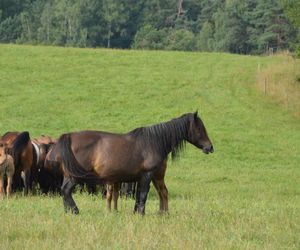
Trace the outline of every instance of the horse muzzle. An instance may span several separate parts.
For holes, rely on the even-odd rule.
[[[201,150],[206,154],[213,153],[214,151],[213,145],[209,145],[211,146],[205,147]]]

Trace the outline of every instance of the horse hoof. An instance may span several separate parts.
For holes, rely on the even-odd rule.
[[[75,214],[79,214],[79,209],[76,207],[75,206],[72,210],[72,213]]]

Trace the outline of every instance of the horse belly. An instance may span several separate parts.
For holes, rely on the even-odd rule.
[[[110,147],[106,148],[102,148],[101,152],[97,153],[96,159],[94,163],[94,170],[100,178],[106,181],[112,182],[119,181],[124,181],[133,180],[137,179],[140,174],[142,170],[142,165],[143,161],[141,156],[137,155],[133,155],[131,151],[129,145],[128,147],[116,148],[118,147],[112,148]]]

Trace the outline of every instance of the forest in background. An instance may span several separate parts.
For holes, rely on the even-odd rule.
[[[113,0],[0,0],[0,43],[38,44],[81,47],[98,47],[148,49],[198,51],[216,51],[243,54],[261,54],[286,49],[299,51],[300,31],[300,1],[294,0],[129,0],[125,1]]]

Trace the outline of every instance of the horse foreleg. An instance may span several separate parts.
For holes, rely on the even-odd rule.
[[[152,181],[154,185],[155,189],[156,189],[159,196],[160,202],[160,212],[163,213],[168,211],[168,191],[165,184],[164,179],[159,180],[155,179],[152,180]]]
[[[150,188],[150,184],[153,174],[152,172],[147,172],[140,178],[139,183],[139,193],[137,196],[135,208],[135,211],[143,215],[145,214],[145,206],[147,198],[148,193]]]
[[[72,193],[76,184],[76,182],[72,179],[68,177],[64,177],[62,187],[61,185],[61,190],[64,204],[65,212],[68,212],[70,209],[72,213],[77,214],[79,213],[79,210],[74,200],[73,201]]]
[[[160,212],[163,213],[164,213],[168,211],[168,191],[165,184],[164,179],[166,171],[167,165],[167,160],[165,160],[162,164],[160,168],[155,172],[153,176],[152,181],[157,192],[159,196],[160,204]]]

